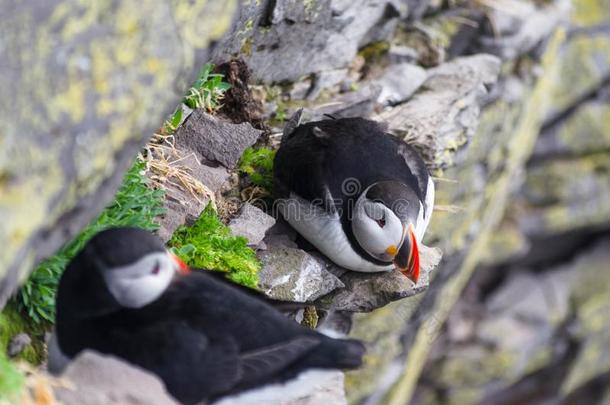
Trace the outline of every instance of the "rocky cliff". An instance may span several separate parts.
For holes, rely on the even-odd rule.
[[[365,368],[345,375],[346,398],[342,398],[342,376],[310,378],[311,393],[289,387],[279,396],[313,404],[322,401],[316,392],[328,392],[333,401],[365,404],[538,402],[542,400],[597,400],[609,394],[595,388],[607,382],[610,371],[607,349],[605,274],[608,268],[609,196],[608,91],[610,84],[610,3],[598,0],[580,2],[511,0],[443,2],[428,0],[241,1],[232,29],[217,42],[210,57],[233,86],[216,117],[201,109],[187,112],[172,139],[171,151],[180,155],[181,168],[199,182],[161,181],[169,195],[159,234],[168,241],[176,227],[193,221],[210,200],[235,234],[245,236],[261,262],[260,288],[275,297],[314,304],[317,309],[295,314],[297,320],[365,340],[369,348]],[[268,189],[236,173],[240,154],[250,145],[276,147],[285,121],[301,107],[306,121],[330,114],[337,116],[366,116],[388,123],[389,130],[418,147],[436,178],[437,206],[426,241],[426,275],[416,287],[395,274],[367,275],[349,273],[330,263],[284,224],[273,219]],[[143,141],[127,141],[158,126],[172,100],[166,83],[164,93],[154,94],[118,85],[115,96],[112,122],[104,119],[96,94],[85,109],[73,109],[59,99],[57,117],[72,124],[48,132],[34,131],[20,142],[49,145],[70,157],[57,188],[45,193],[36,218],[16,196],[31,197],[30,182],[54,180],[57,157],[32,169],[26,160],[0,166],[0,187],[15,186],[5,218],[11,215],[5,238],[18,245],[7,262],[4,285],[14,287],[18,273],[57,245],[57,234],[80,227],[105,198],[93,204],[85,196],[99,195],[100,183],[112,190],[114,180],[127,161],[122,153],[134,153]],[[84,133],[102,141],[102,133],[112,133],[113,122],[123,136],[110,137],[112,148],[102,151],[121,163],[109,164],[91,149],[96,142],[75,142]],[[152,40],[150,49],[177,63],[161,32],[139,36]],[[70,65],[84,85],[102,91],[106,82],[80,72],[79,59]],[[170,29],[188,30],[180,38],[203,38],[200,33],[187,20]],[[188,68],[198,63],[193,49],[207,45],[186,43]],[[78,95],[66,79],[57,81],[70,101]],[[118,28],[127,38],[151,21]],[[67,132],[66,127],[74,130],[60,142],[48,144],[51,134]],[[101,129],[77,126],[90,113]],[[102,24],[115,9],[90,11]],[[180,72],[164,67],[162,78],[184,77]],[[9,136],[5,142],[14,149],[20,145],[17,136]],[[86,205],[82,219],[69,214]],[[89,165],[82,167],[70,159],[79,157]],[[189,15],[176,5],[174,16]],[[127,84],[139,85],[138,72]],[[43,242],[37,255],[26,253]],[[258,396],[232,400],[247,403]],[[40,220],[23,223],[23,215]],[[8,126],[13,135],[21,125]]]

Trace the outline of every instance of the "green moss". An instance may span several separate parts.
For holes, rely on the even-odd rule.
[[[0,355],[6,354],[11,339],[20,333],[27,333],[32,339],[32,343],[26,346],[22,352],[16,357],[30,363],[36,365],[41,363],[45,356],[44,335],[50,328],[49,323],[35,323],[29,322],[28,318],[23,316],[18,310],[14,303],[9,303],[0,314]]]
[[[366,61],[368,63],[375,62],[379,61],[382,57],[386,55],[390,48],[390,43],[386,41],[377,41],[367,45],[360,49],[358,55],[362,56]]]
[[[222,224],[212,206],[208,205],[194,224],[188,228],[184,226],[176,230],[168,244],[176,254],[191,267],[222,271],[228,273],[230,279],[239,284],[253,288],[257,286],[260,264],[253,250],[247,247],[247,239],[243,237],[233,236],[229,228]]]
[[[3,352],[0,352],[0,403],[4,403],[5,400],[9,403],[17,403],[19,397],[24,387],[25,379],[24,375],[16,369],[12,363],[6,358]]]
[[[276,151],[269,148],[260,148],[256,149],[249,146],[244,152],[239,163],[239,169],[240,173],[247,175],[253,184],[264,188],[271,191],[273,186],[273,163]]]
[[[115,196],[113,203],[109,206],[75,238],[62,247],[58,253],[42,262],[34,271],[16,296],[15,301],[19,309],[30,317],[35,323],[48,322],[54,322],[55,314],[55,296],[60,276],[68,263],[92,236],[104,229],[115,226],[131,226],[154,230],[158,228],[158,224],[154,222],[155,217],[163,213],[162,204],[163,192],[159,190],[153,190],[148,187],[148,179],[140,173],[145,168],[145,163],[137,159],[125,176],[121,187]]]

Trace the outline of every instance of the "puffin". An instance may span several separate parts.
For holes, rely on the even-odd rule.
[[[301,109],[287,122],[274,162],[274,192],[276,196],[276,210],[303,237],[336,264],[349,270],[360,272],[377,272],[390,271],[395,268],[417,285],[420,273],[419,247],[431,217],[434,203],[434,183],[423,160],[415,149],[401,139],[387,132],[381,123],[357,117],[321,120],[300,125]]]
[[[353,369],[361,365],[365,347],[360,341],[332,338],[300,325],[284,315],[263,295],[254,290],[231,283],[216,271],[191,270],[169,251],[158,238],[149,232],[138,228],[120,227],[105,230],[95,235],[68,265],[60,280],[57,297],[54,351],[59,353],[56,358],[72,359],[85,349],[92,349],[101,353],[116,356],[157,375],[164,383],[169,393],[183,404],[205,403],[221,397],[270,383],[287,381],[306,369]],[[62,366],[49,364],[50,369],[60,370]]]

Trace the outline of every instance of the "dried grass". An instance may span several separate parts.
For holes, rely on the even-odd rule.
[[[145,153],[142,159],[146,164],[146,169],[152,182],[155,187],[161,188],[171,195],[173,191],[169,185],[185,191],[198,201],[199,203],[203,203],[205,199],[209,199],[215,208],[216,202],[215,194],[206,186],[192,175],[191,169],[180,163],[191,157],[197,159],[193,152],[187,155],[181,156],[180,151],[175,148],[175,137],[171,134],[163,134],[155,133],[144,149]],[[173,195],[171,196],[179,200],[178,196]]]

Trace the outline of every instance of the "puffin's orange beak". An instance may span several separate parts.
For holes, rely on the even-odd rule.
[[[416,284],[417,284],[420,274],[419,251],[413,225],[409,223],[404,241],[399,250],[398,253],[394,259],[394,263],[400,272]]]
[[[170,253],[170,255],[178,267],[179,271],[180,274],[185,275],[190,273],[190,268],[177,256],[172,253]]]

